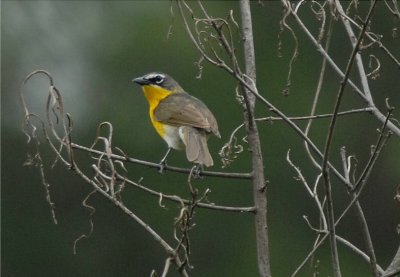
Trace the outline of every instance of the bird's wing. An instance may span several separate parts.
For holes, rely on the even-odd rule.
[[[186,93],[174,93],[162,100],[154,111],[154,116],[157,121],[174,126],[188,126],[203,129],[208,132],[212,132],[216,135],[219,136],[217,123],[214,117],[205,104],[198,99]]]

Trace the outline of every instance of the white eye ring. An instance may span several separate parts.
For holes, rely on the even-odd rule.
[[[154,77],[155,81],[155,83],[160,84],[164,81],[164,77],[162,75],[158,75]]]

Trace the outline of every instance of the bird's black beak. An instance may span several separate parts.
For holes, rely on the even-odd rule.
[[[146,79],[142,77],[137,77],[139,78],[134,78],[132,81],[140,85],[146,85],[150,84],[149,80]]]

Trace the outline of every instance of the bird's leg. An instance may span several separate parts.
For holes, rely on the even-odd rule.
[[[166,153],[161,160],[159,164],[160,164],[160,167],[159,172],[162,173],[163,173],[164,169],[166,165],[166,160],[172,148],[170,147],[168,147],[168,149]]]
[[[195,167],[193,174],[194,172],[193,176],[195,179],[199,179],[203,177],[201,175],[204,169],[203,165],[201,164],[196,164],[196,169]]]

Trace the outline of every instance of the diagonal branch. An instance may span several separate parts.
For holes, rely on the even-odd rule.
[[[400,245],[395,255],[387,269],[386,268],[385,272],[382,277],[390,277],[400,273]]]
[[[307,36],[316,47],[318,52],[325,57],[328,63],[340,77],[344,78],[345,74],[338,66],[324,49],[317,39],[313,36],[304,23],[298,15],[296,11],[292,9],[290,2],[287,0],[281,0],[286,9],[290,9],[291,14],[294,18],[298,24]],[[348,83],[361,98],[369,105],[369,101],[364,92],[359,88],[348,78]],[[377,119],[383,123],[386,118],[384,114],[375,106],[372,106],[373,110],[372,112]],[[400,136],[400,128],[396,126],[393,122],[389,121],[387,125],[392,132],[398,136]]]
[[[341,102],[345,87],[348,81],[350,72],[355,58],[359,50],[360,45],[368,24],[373,11],[376,4],[376,0],[374,0],[369,10],[362,29],[354,46],[351,55],[347,64],[344,77],[340,84],[339,92],[338,92],[333,114],[329,128],[324,151],[324,157],[321,170],[324,178],[325,190],[327,201],[328,231],[329,230],[331,248],[333,271],[334,269],[334,276],[339,277],[341,276],[338,252],[337,248],[335,230],[335,224],[333,204],[332,190],[329,172],[327,165],[328,161],[335,128],[337,120],[337,116]]]
[[[312,151],[319,156],[322,161],[323,158],[323,154],[308,136],[291,120],[281,110],[276,107],[269,101],[259,93],[257,88],[251,78],[246,75],[239,72],[227,66],[225,62],[222,61],[217,64],[211,59],[207,55],[197,42],[190,28],[187,20],[183,11],[182,5],[181,1],[177,1],[181,16],[187,32],[195,47],[199,50],[202,55],[206,55],[205,58],[207,60],[212,64],[221,68],[225,70],[230,74],[243,86],[254,95],[263,104],[268,107],[270,111],[274,113],[280,117],[308,144]],[[342,182],[348,186],[352,185],[344,178],[344,176],[328,161],[328,166],[332,171]],[[208,20],[212,20],[211,18]]]

